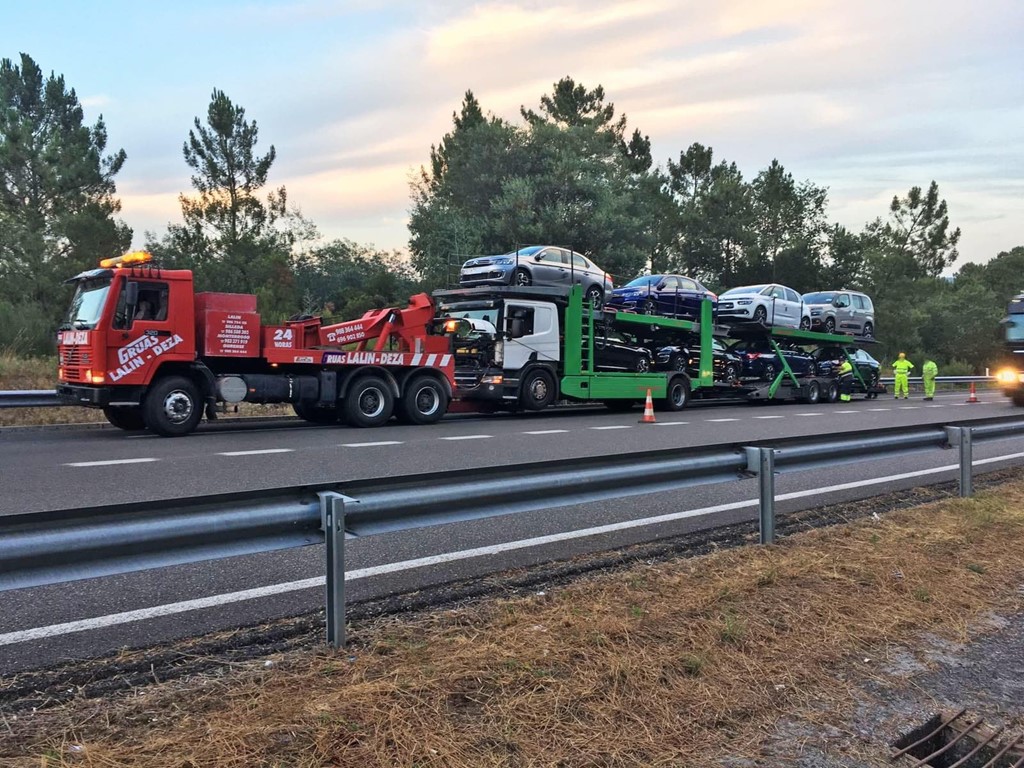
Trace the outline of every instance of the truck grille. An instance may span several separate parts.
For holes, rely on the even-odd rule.
[[[91,354],[88,348],[76,346],[70,346],[62,348],[61,352],[63,363],[64,378],[68,381],[79,381],[83,380],[83,374],[84,370],[90,368],[92,363]]]

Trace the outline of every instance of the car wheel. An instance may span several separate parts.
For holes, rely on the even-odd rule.
[[[684,356],[676,354],[672,359],[671,370],[678,372],[685,372],[687,367],[688,361]]]
[[[684,409],[688,403],[690,398],[690,387],[689,380],[684,376],[676,376],[670,381],[668,385],[665,399],[658,404],[667,411],[679,411]]]
[[[800,330],[810,330],[811,324],[811,320],[807,317],[802,317],[799,326]]]
[[[424,425],[438,422],[444,415],[448,406],[448,397],[446,391],[439,381],[430,376],[419,376],[407,384],[401,398],[396,403],[396,414],[401,422]]]
[[[657,306],[654,300],[649,298],[644,301],[641,308],[641,313],[647,315],[657,315]]]
[[[152,432],[165,437],[181,436],[192,432],[202,418],[201,402],[198,390],[193,381],[181,376],[171,376],[160,380],[149,389],[142,406],[142,413],[145,424]]]
[[[767,312],[766,307],[760,306],[755,309],[753,317],[754,322],[765,324],[767,321]]]
[[[634,365],[634,371],[638,373],[649,373],[651,366],[649,358],[645,357],[639,357]]]
[[[541,368],[536,368],[527,374],[522,383],[520,394],[520,403],[525,410],[536,411],[542,410],[555,401],[555,382],[547,371]]]
[[[105,416],[110,424],[119,429],[126,431],[141,431],[146,429],[141,408],[137,407],[106,406],[103,410]]]
[[[805,392],[805,402],[812,405],[818,403],[821,395],[820,386],[818,382],[812,380],[807,384]]]
[[[736,382],[739,377],[739,373],[737,365],[733,363],[729,363],[724,366],[723,373],[723,380],[725,383],[732,384]]]
[[[334,408],[328,408],[318,407],[305,402],[297,402],[293,404],[293,409],[296,415],[305,421],[316,424],[333,424],[338,422],[339,416],[338,411]]]
[[[867,323],[864,327],[863,335],[867,338],[873,338],[873,326],[871,323]]]
[[[603,292],[599,286],[593,285],[587,289],[585,296],[585,300],[587,304],[599,309],[603,304]]]
[[[394,409],[394,396],[387,381],[377,376],[364,376],[356,381],[349,390],[344,401],[344,414],[348,424],[359,427],[376,427],[385,424],[390,418]]]
[[[867,383],[869,387],[875,387],[878,385],[880,376],[878,370],[873,370],[867,378]]]
[[[763,377],[770,382],[774,381],[777,375],[777,366],[773,363],[766,363],[763,368]]]
[[[835,319],[831,317],[827,317],[824,322],[824,327],[823,329],[825,333],[830,334],[835,333]]]
[[[520,267],[514,271],[512,281],[514,285],[522,287],[532,285],[532,278],[528,270]]]

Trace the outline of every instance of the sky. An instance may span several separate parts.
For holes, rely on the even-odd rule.
[[[520,106],[534,107],[567,74],[589,88],[600,85],[630,126],[651,137],[654,161],[663,166],[695,141],[713,148],[716,160],[735,161],[748,180],[777,158],[795,178],[829,188],[829,218],[856,231],[886,212],[892,197],[937,180],[953,225],[961,227],[960,260],[983,262],[1024,242],[1024,5],[1018,0],[712,0],[572,0],[536,2],[257,0],[176,0],[172,3],[62,0],[17,3],[7,0],[0,27],[0,59],[29,53],[46,73],[62,74],[81,100],[90,124],[102,115],[108,127],[110,149],[124,148],[129,159],[116,179],[123,217],[140,247],[146,230],[162,235],[168,224],[181,222],[178,195],[191,189],[181,149],[196,116],[204,116],[214,87],[223,91],[259,125],[260,149],[277,148],[268,186],[287,186],[289,202],[316,223],[324,240],[343,238],[387,249],[406,249],[411,179],[447,131],[467,89],[474,92],[485,111],[518,122]]]

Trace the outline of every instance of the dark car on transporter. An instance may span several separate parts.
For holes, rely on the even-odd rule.
[[[700,374],[700,348],[670,345],[658,348],[655,352],[654,359],[655,370],[668,371],[684,371],[696,379]],[[732,384],[740,380],[743,369],[743,358],[715,338],[712,342],[713,364],[713,379],[718,382]]]
[[[586,299],[600,305],[614,288],[610,275],[584,256],[568,249],[555,246],[534,245],[500,255],[476,257],[465,262],[460,271],[459,282],[461,287],[470,287],[486,285],[510,285],[517,286],[562,287],[568,292],[573,285],[581,285]]]
[[[650,350],[634,344],[622,336],[612,331],[595,331],[594,346],[595,369],[607,371],[628,371],[645,373],[650,371],[653,366],[653,356]]]
[[[651,315],[699,319],[701,304],[704,299],[711,299],[713,312],[717,304],[718,296],[694,279],[683,275],[664,274],[639,277],[619,288],[614,289],[606,299],[606,306],[610,309],[618,309],[632,311],[647,315]]]
[[[822,376],[837,376],[839,366],[847,356],[841,347],[827,346],[816,350],[812,354],[816,361],[818,374]],[[864,382],[870,387],[876,386],[879,382],[881,369],[880,363],[868,353],[862,349],[858,349],[850,354],[856,368]]]
[[[783,367],[779,356],[767,340],[752,340],[736,342],[730,349],[743,360],[742,378],[749,379],[774,380]],[[814,356],[794,345],[776,342],[790,368],[796,376],[814,375],[818,369]]]

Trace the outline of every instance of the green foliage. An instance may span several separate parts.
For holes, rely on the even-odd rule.
[[[603,89],[588,90],[567,77],[554,85],[553,94],[541,98],[539,111],[521,110],[526,126],[515,126],[494,117],[486,117],[472,92],[467,92],[460,113],[453,115],[454,127],[431,152],[430,170],[423,168],[413,187],[413,206],[410,222],[412,264],[430,284],[439,285],[449,283],[459,262],[476,253],[503,253],[525,244],[553,243],[590,255],[620,283],[637,275],[649,260],[656,246],[656,211],[647,203],[660,192],[651,170],[650,141],[636,131],[625,141],[626,116],[615,117],[614,104],[605,103]]]
[[[53,317],[53,309],[35,301],[27,300],[18,301],[0,297],[0,348],[21,356],[27,356],[41,354],[55,355],[56,347]]]
[[[45,77],[34,59],[23,53],[18,64],[9,59],[0,60],[0,298],[24,308],[51,335],[67,302],[67,292],[60,287],[63,280],[84,269],[95,266],[99,259],[121,253],[131,244],[132,230],[113,217],[120,211],[114,179],[126,160],[123,149],[106,156],[107,132],[102,116],[91,126],[85,124],[83,111],[74,89],[68,90],[62,75]],[[35,330],[29,330],[21,343],[28,344],[32,352],[42,352],[53,348],[49,337],[41,342]]]
[[[358,317],[369,309],[391,306],[404,306],[409,296],[421,289],[412,268],[398,253],[381,251],[344,240],[338,240],[299,256],[295,262],[295,287],[303,297],[303,312],[349,319]]]
[[[160,241],[147,232],[147,247],[165,262],[195,271],[197,289],[258,294],[262,313],[268,320],[278,320],[294,313],[300,301],[292,267],[293,253],[318,235],[314,226],[288,205],[285,187],[269,192],[265,201],[259,197],[277,154],[273,146],[262,156],[255,154],[259,131],[255,122],[245,120],[245,109],[234,104],[224,92],[214,89],[204,125],[197,116],[183,148],[184,159],[193,171],[191,180],[196,196],[180,195],[184,224],[169,226],[167,235]]]

